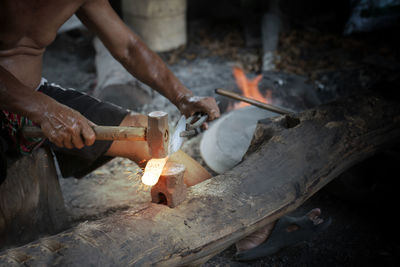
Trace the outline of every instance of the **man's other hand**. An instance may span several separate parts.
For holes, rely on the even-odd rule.
[[[178,107],[181,113],[187,117],[187,118],[191,116],[196,113],[203,113],[208,115],[208,121],[214,120],[220,117],[220,111],[218,105],[213,97],[209,97],[189,96],[185,95],[179,100]]]
[[[43,114],[39,123],[44,134],[48,137],[49,141],[60,147],[64,147],[70,149],[75,148],[82,149],[85,145],[90,146],[95,142],[95,134],[92,128],[95,124],[90,121],[78,112],[64,105],[58,103],[54,103],[48,106]]]

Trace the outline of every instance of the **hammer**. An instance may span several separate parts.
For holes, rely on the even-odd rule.
[[[165,158],[168,154],[169,141],[168,118],[168,113],[161,111],[154,111],[148,114],[148,127],[138,127],[132,126],[133,127],[112,126],[94,126],[93,129],[96,136],[96,140],[129,141],[147,141],[149,147],[149,151],[152,158]],[[41,128],[34,126],[26,126],[22,128],[22,133],[25,138],[46,138]]]

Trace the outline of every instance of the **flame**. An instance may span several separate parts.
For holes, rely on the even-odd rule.
[[[152,186],[156,184],[162,172],[163,168],[167,161],[168,157],[164,157],[166,158],[156,159],[150,159],[147,163],[142,177],[142,181],[145,185]]]
[[[258,75],[253,79],[248,79],[242,69],[238,67],[234,67],[233,70],[233,74],[235,78],[237,84],[243,93],[244,96],[247,97],[269,104],[271,104],[270,97],[271,99],[271,91],[267,90],[266,94],[264,97],[261,93],[258,88],[258,85],[262,78],[262,75]],[[239,103],[235,103],[232,109],[236,109],[244,107],[250,105],[250,104],[243,102],[237,102]]]

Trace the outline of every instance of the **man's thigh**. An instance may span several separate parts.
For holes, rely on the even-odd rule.
[[[145,164],[150,158],[149,150],[148,145],[146,141],[114,141],[108,150],[105,155],[115,157],[123,157],[128,158],[139,164],[141,166]],[[130,127],[134,126],[143,127],[147,127],[147,116],[137,113],[131,112],[124,118],[120,125],[121,126]]]

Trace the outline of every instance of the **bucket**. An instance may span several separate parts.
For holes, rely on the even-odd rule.
[[[123,19],[132,30],[138,34],[149,47],[151,50],[158,52],[162,52],[174,49],[182,45],[186,44],[187,40],[186,29],[186,0],[123,0],[122,3]]]

